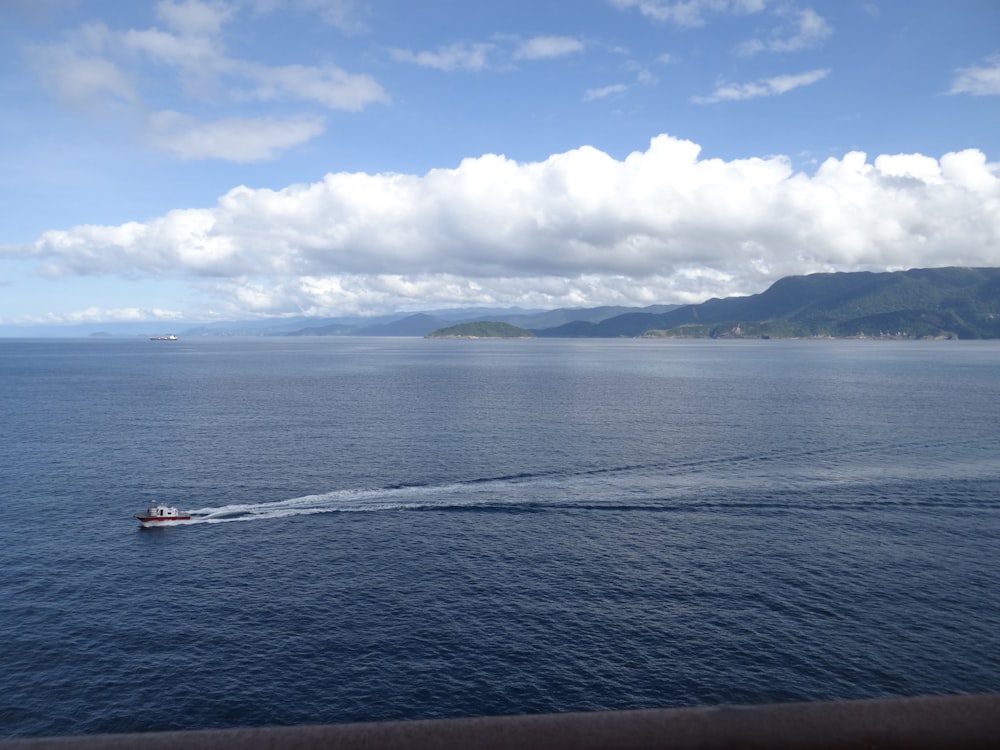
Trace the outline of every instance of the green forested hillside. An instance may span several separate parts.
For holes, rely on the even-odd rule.
[[[636,336],[641,335],[719,337],[886,336],[912,338],[930,337],[975,338],[1000,338],[1000,268],[941,268],[879,273],[866,272],[817,274],[780,279],[764,292],[747,297],[716,299],[657,315],[635,314],[618,316],[593,324],[576,324],[535,332],[542,336]]]

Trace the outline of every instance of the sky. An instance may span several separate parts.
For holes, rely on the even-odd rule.
[[[759,292],[784,275],[947,266],[1000,266],[1000,0],[138,0],[0,0],[0,326],[149,321],[171,323],[295,316],[369,315],[470,306],[550,308],[687,303]]]

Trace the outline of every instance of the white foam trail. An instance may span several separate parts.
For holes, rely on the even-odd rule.
[[[185,523],[220,523],[272,519],[292,516],[339,512],[369,512],[413,509],[427,507],[468,507],[496,500],[496,489],[498,484],[509,484],[510,480],[497,480],[473,485],[459,483],[446,485],[369,489],[342,490],[263,503],[235,504],[189,510],[192,519]]]
[[[784,483],[802,487],[812,484],[819,493],[823,486],[870,482],[873,474],[881,480],[915,481],[924,475],[937,476],[942,467],[895,463],[890,473],[884,461],[853,460],[886,446],[876,445],[846,450],[817,451],[808,454],[810,462],[806,469],[796,464],[802,460],[802,453],[767,455],[768,462],[760,462],[761,455],[725,456],[684,464],[622,466],[576,473],[505,477],[447,484],[340,490],[268,502],[235,504],[189,510],[193,519],[172,524],[225,523],[339,512],[372,512],[427,509],[472,508],[485,506],[522,507],[529,504],[572,504],[582,497],[600,497],[604,502],[668,499],[679,502],[685,499],[700,500],[710,493],[738,497],[774,480],[775,467],[780,465]],[[954,464],[961,476],[971,479],[995,475],[1000,463],[994,453],[980,451],[967,463]],[[967,447],[974,447],[980,440],[973,438]],[[847,463],[847,472],[841,469],[840,463]]]

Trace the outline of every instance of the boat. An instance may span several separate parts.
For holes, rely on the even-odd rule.
[[[173,522],[190,520],[191,516],[186,512],[178,510],[178,508],[164,505],[159,505],[151,506],[143,513],[137,513],[134,517],[138,519],[141,525],[146,528],[164,525],[168,525]]]
[[[176,341],[178,337],[175,335],[171,334],[164,336],[156,336],[150,337],[150,341]]]

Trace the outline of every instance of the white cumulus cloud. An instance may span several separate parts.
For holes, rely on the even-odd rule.
[[[172,211],[148,222],[47,231],[32,244],[2,248],[5,253],[35,259],[44,274],[171,278],[196,282],[216,298],[215,309],[252,314],[368,312],[450,305],[517,304],[538,307],[697,301],[710,297],[754,293],[782,276],[820,271],[1000,264],[1000,166],[975,149],[935,157],[918,154],[881,155],[871,160],[858,151],[824,161],[812,175],[795,171],[783,156],[730,160],[702,158],[698,144],[661,134],[646,149],[618,159],[589,146],[526,163],[488,154],[424,174],[330,173],[316,183],[291,185],[280,190],[235,187],[210,207]]]

